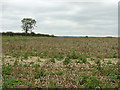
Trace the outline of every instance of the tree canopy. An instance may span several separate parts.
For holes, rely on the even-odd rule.
[[[28,31],[31,31],[32,33],[32,28],[33,30],[36,23],[36,20],[31,18],[23,18],[23,20],[21,20],[22,24],[22,29],[26,32],[24,33],[28,33]]]

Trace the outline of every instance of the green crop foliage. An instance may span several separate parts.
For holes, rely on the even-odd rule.
[[[51,81],[50,79],[48,88],[56,88],[56,83],[54,83],[52,79]]]
[[[50,60],[51,62],[55,63],[55,60],[53,56]]]
[[[41,62],[40,58],[37,58],[37,62]]]
[[[86,87],[91,88],[95,88],[99,86],[101,85],[99,84],[103,83],[94,76],[90,77],[88,80],[87,78]]]
[[[54,73],[57,75],[63,75],[64,73],[64,72],[60,70]]]
[[[118,38],[85,38],[77,37],[79,38],[72,37],[68,38],[60,37],[50,37],[18,36],[3,36],[2,39],[2,51],[3,57],[1,58],[2,60],[2,68],[3,84],[3,88],[55,88],[60,87],[61,89],[64,88],[87,88],[91,89],[114,88],[119,88],[120,76],[119,67],[120,69],[119,61],[117,64],[118,58]]]
[[[83,62],[81,63],[87,63],[87,61],[86,57],[84,57],[80,55],[78,59],[81,61]]]
[[[8,65],[3,65],[2,68],[2,73],[5,75],[11,75],[12,73],[12,68],[13,66],[8,63],[6,64]]]
[[[97,88],[95,87],[100,86],[101,83],[103,83],[94,76],[91,76],[91,77],[87,75],[84,75],[80,77],[82,80],[80,83],[80,84],[84,84],[86,88]]]
[[[24,59],[28,59],[29,54],[28,53],[27,51],[24,55]]]
[[[35,67],[35,75],[34,75],[36,79],[46,76],[45,71],[44,69],[40,69],[40,71],[38,67]]]
[[[106,63],[108,64],[112,64],[112,62],[110,60]]]
[[[77,59],[78,57],[75,52],[75,50],[73,50],[72,54],[71,59]]]
[[[63,64],[65,64],[65,65],[70,63],[70,61],[69,57],[66,57],[64,61],[63,60]]]

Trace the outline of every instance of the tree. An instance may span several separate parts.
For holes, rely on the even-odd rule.
[[[27,32],[31,30],[32,33],[32,28],[33,30],[36,23],[35,19],[29,18],[23,18],[23,19],[22,21],[21,19],[22,25],[23,23],[22,28],[25,32],[25,33],[29,33]]]

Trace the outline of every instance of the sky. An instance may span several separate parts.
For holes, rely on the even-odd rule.
[[[32,18],[36,20],[36,26],[33,31],[33,32],[37,33],[48,34],[53,34],[57,36],[103,36],[117,36],[118,34],[118,0],[72,0],[0,0],[0,10],[2,14],[1,19],[2,23],[0,23],[0,32],[6,32],[10,31],[15,32],[24,32],[21,27],[22,24],[21,21],[24,18]]]

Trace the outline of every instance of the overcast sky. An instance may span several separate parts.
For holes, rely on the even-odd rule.
[[[1,3],[2,1],[1,7],[2,5],[2,28],[0,31],[1,32],[11,31],[14,32],[23,32],[21,26],[22,25],[21,20],[26,17],[29,18],[29,17],[34,19],[37,21],[35,29],[33,31],[37,33],[51,34],[58,35],[68,35],[79,36],[83,35],[100,36],[114,36],[118,35],[118,1],[116,0],[71,0],[26,0],[2,0]]]

